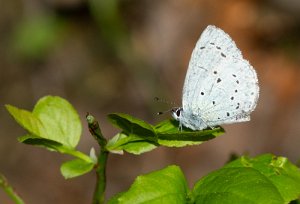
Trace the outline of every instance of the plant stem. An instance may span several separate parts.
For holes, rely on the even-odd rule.
[[[96,168],[97,181],[95,190],[93,198],[93,204],[100,204],[104,203],[105,199],[106,180],[106,165],[109,151],[100,151],[100,155],[98,157],[98,164]]]
[[[102,134],[98,123],[94,117],[88,113],[86,117],[88,124],[89,130],[92,135],[96,140],[101,148],[98,157],[98,162],[96,168],[96,174],[97,178],[96,185],[93,197],[93,204],[100,204],[104,203],[105,199],[106,178],[106,165],[109,152],[106,149],[107,140],[104,138]]]
[[[5,177],[1,174],[0,175],[0,187],[4,188],[3,189],[10,198],[17,204],[24,204],[24,202],[20,197],[14,190],[12,186],[9,185]]]

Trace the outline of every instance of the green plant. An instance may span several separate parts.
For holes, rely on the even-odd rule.
[[[219,136],[225,132],[220,126],[211,130],[193,131],[188,129],[178,130],[178,123],[173,120],[166,120],[156,125],[151,125],[130,115],[120,113],[108,114],[109,121],[121,131],[108,141],[102,134],[98,122],[90,113],[86,117],[90,132],[100,146],[100,151],[97,155],[92,148],[88,155],[76,149],[81,133],[81,125],[78,114],[69,102],[57,96],[47,96],[40,99],[35,106],[32,112],[20,109],[10,105],[6,105],[7,110],[20,125],[29,133],[18,138],[20,142],[41,147],[64,154],[72,155],[74,159],[61,164],[61,173],[67,179],[85,174],[95,169],[97,180],[93,199],[93,203],[104,203],[104,198],[106,182],[106,177],[105,173],[107,158],[110,153],[121,153],[126,152],[134,154],[141,154],[152,150],[160,146],[173,147],[182,147],[188,145],[197,145]],[[107,203],[265,203],[288,203],[298,198],[300,194],[300,169],[289,162],[287,158],[279,157],[270,154],[266,154],[251,158],[244,156],[238,158],[197,181],[193,189],[189,189],[183,173],[178,166],[173,165],[146,175],[138,176],[128,191],[120,193],[109,199]]]

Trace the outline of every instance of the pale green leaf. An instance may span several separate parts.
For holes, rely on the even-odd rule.
[[[45,138],[49,138],[49,137],[43,124],[39,118],[31,113],[30,111],[20,109],[11,105],[5,105],[6,108],[11,115],[16,121],[16,122],[33,135],[34,135]]]
[[[134,135],[128,135],[122,132],[120,133],[119,133],[110,140],[109,141],[106,147],[108,151],[112,152],[113,153],[117,153],[121,154],[124,149],[127,152],[138,155],[152,150],[156,148],[157,146],[146,140],[142,138],[138,137]]]
[[[48,138],[59,142],[67,146],[72,147],[76,147],[79,141],[81,135],[82,129],[81,122],[79,117],[76,111],[70,103],[64,99],[60,97],[56,96],[47,96],[42,98],[41,98],[35,106],[33,111],[33,115],[37,116],[41,121],[44,125],[46,131],[50,138]]]
[[[89,172],[92,170],[95,164],[92,162],[87,162],[83,160],[79,159],[76,159],[69,161],[62,164],[60,169],[62,174],[66,179],[73,178],[79,176],[80,176]]]

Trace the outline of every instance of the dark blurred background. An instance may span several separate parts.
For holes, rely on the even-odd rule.
[[[92,173],[75,179],[64,180],[59,171],[60,164],[70,158],[38,148],[18,143],[16,138],[26,133],[12,119],[4,108],[4,104],[8,103],[18,107],[31,110],[38,99],[49,94],[62,96],[71,102],[79,112],[84,129],[78,149],[87,153],[92,146],[97,147],[96,143],[89,134],[86,126],[85,115],[87,111],[96,116],[106,137],[112,137],[118,131],[107,122],[106,115],[112,112],[123,112],[133,115],[151,123],[157,123],[171,115],[156,116],[156,112],[168,109],[171,105],[157,103],[152,99],[156,96],[180,105],[183,82],[192,50],[203,29],[210,23],[220,27],[230,34],[245,56],[257,70],[261,91],[257,107],[250,122],[224,126],[227,134],[198,146],[181,148],[160,148],[137,157],[129,154],[109,156],[107,174],[107,197],[127,189],[137,175],[165,167],[170,164],[177,164],[182,168],[191,186],[201,177],[209,172],[222,166],[228,159],[231,153],[255,155],[265,153],[271,153],[288,157],[293,162],[298,162],[300,155],[300,0],[226,0],[220,1],[188,0],[184,1],[132,0],[1,0],[0,5],[0,140],[0,170],[17,190],[26,202],[31,204],[70,203],[74,204],[91,203],[96,176]],[[10,200],[0,189],[0,202],[11,204]]]

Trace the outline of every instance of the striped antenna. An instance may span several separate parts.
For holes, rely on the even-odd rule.
[[[175,105],[175,103],[173,102],[167,101],[167,100],[156,97],[153,99],[158,102],[167,104],[171,105]]]
[[[155,97],[154,100],[161,103],[168,104],[174,106],[175,106],[175,103],[173,102],[168,101],[163,99],[161,99],[157,97]],[[157,115],[162,115],[166,113],[170,112],[174,109],[172,107],[171,109],[164,111],[157,112]]]
[[[170,112],[174,109],[173,108],[165,111],[157,112],[157,115],[162,115],[166,113]]]

